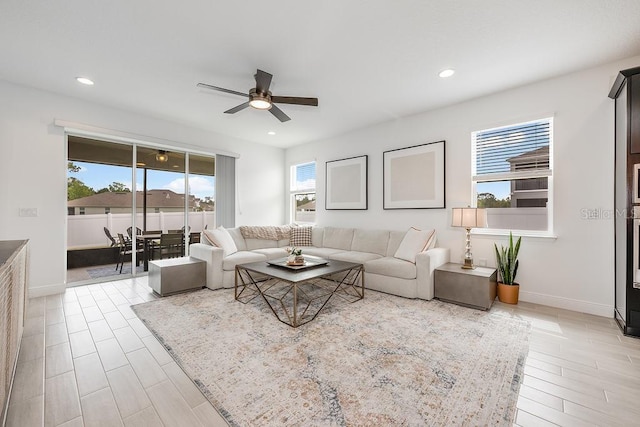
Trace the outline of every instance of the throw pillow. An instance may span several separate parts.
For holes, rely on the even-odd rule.
[[[214,230],[204,230],[203,233],[206,239],[214,246],[222,248],[224,253],[225,257],[232,254],[238,252],[237,248],[233,239],[229,233],[224,227],[221,226]]]
[[[312,227],[307,226],[303,227],[292,227],[290,234],[290,245],[295,247],[302,246],[312,246]]]
[[[435,230],[422,231],[414,228],[410,228],[405,235],[394,256],[396,258],[402,259],[410,262],[415,263],[416,259],[416,255],[429,247],[435,240]]]

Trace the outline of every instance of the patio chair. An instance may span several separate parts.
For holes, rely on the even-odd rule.
[[[119,265],[119,273],[122,273],[123,266],[126,255],[132,255],[133,250],[132,249],[132,245],[130,239],[128,242],[122,233],[117,233],[118,239],[119,240],[118,244],[120,249],[118,262],[116,265],[116,271]],[[142,257],[139,254],[136,258],[138,266]],[[137,248],[136,252],[140,254],[142,253],[142,248]]]
[[[133,240],[132,232],[132,228],[131,226],[127,228],[127,233],[130,239]],[[138,227],[136,227],[136,235],[140,235],[142,234],[142,230]]]
[[[103,227],[104,232],[108,239],[111,241],[111,245],[109,246],[113,247],[117,245],[118,244],[111,234],[108,228],[107,227]]]
[[[183,256],[184,246],[183,235],[179,233],[167,233],[161,235],[160,242],[161,243],[151,246],[151,259],[160,259],[178,257]]]

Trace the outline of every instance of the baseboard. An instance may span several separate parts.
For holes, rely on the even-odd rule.
[[[28,290],[28,294],[29,298],[34,298],[57,294],[64,293],[66,289],[66,287],[64,283],[60,284],[49,285],[36,287],[30,287]]]
[[[538,304],[579,312],[610,318],[613,318],[614,314],[614,307],[610,305],[594,303],[586,301],[579,300],[555,296],[530,292],[524,292],[521,290],[519,294],[519,299],[523,301]]]

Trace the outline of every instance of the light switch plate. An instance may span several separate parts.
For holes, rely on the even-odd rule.
[[[19,216],[22,217],[37,217],[38,215],[38,209],[36,208],[19,208]]]

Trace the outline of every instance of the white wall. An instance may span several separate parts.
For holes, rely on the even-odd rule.
[[[177,142],[177,146],[193,146],[211,152],[222,151],[239,153],[241,157],[237,161],[236,166],[239,194],[236,217],[236,224],[281,224],[284,220],[284,150],[253,143],[79,100],[0,81],[0,201],[0,240],[30,239],[30,257],[29,279],[31,296],[59,292],[64,289],[65,263],[66,175],[65,136],[62,129],[53,125],[54,119],[59,119]],[[19,208],[33,207],[38,209],[38,217],[18,217]]]
[[[613,179],[614,103],[607,95],[613,80],[619,70],[640,65],[640,56],[599,67],[525,86],[444,108],[381,124],[343,135],[291,148],[286,151],[286,166],[315,159],[317,163],[317,199],[316,222],[320,225],[373,228],[404,229],[413,226],[437,229],[438,244],[451,249],[452,261],[461,262],[464,251],[464,230],[450,227],[451,207],[467,206],[471,201],[471,152],[470,133],[476,130],[554,115],[554,173],[553,214],[555,239],[537,238],[523,238],[517,282],[521,284],[521,300],[546,304],[606,316],[613,317],[613,219],[583,220],[580,212],[585,208],[613,210]],[[382,210],[382,151],[431,142],[446,139],[446,210]],[[324,211],[325,161],[369,154],[369,209],[365,211]],[[493,243],[506,244],[506,237],[473,235],[472,240],[474,260],[486,259],[489,265],[495,266]],[[455,85],[454,78],[442,84]]]

